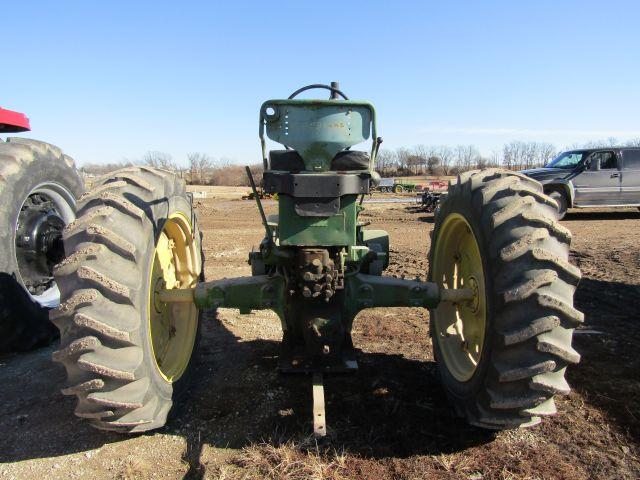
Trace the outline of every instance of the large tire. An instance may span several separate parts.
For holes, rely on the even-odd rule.
[[[548,194],[554,200],[555,200],[558,206],[557,215],[558,220],[562,220],[565,216],[567,212],[568,206],[568,200],[566,194],[562,192],[558,191],[553,191]]]
[[[399,194],[404,192],[404,187],[401,185],[397,184],[392,187],[392,192],[395,194]]]
[[[82,196],[78,204],[78,219],[65,229],[64,240],[69,256],[55,268],[63,303],[50,315],[61,334],[60,349],[53,354],[54,360],[62,363],[67,370],[67,384],[62,393],[77,396],[76,415],[86,418],[97,428],[127,432],[140,432],[163,426],[175,402],[181,398],[189,382],[193,354],[197,348],[200,313],[192,303],[161,304],[155,298],[155,292],[162,288],[172,288],[156,275],[158,267],[167,274],[173,272],[173,288],[192,288],[202,276],[202,250],[201,239],[184,183],[172,173],[143,167],[121,169],[97,183],[93,190]],[[165,333],[160,348],[156,342],[158,329]],[[162,258],[161,251],[169,256]]]
[[[42,209],[42,215],[47,210],[55,211],[56,217],[62,220],[56,227],[59,242],[62,225],[75,219],[75,203],[84,190],[82,181],[75,167],[74,161],[57,147],[43,142],[22,138],[8,138],[6,142],[0,141],[0,353],[11,351],[22,351],[48,344],[58,332],[48,320],[48,309],[57,305],[59,298],[55,286],[51,281],[51,271],[57,260],[48,261],[48,266],[38,267],[49,270],[41,273],[41,282],[27,276],[29,268],[24,264],[23,247],[17,248],[19,225],[28,209]],[[32,204],[36,196],[39,205]]]
[[[557,203],[543,193],[540,183],[519,174],[494,169],[464,173],[450,187],[446,196],[442,196],[436,215],[430,255],[429,279],[442,285],[438,265],[446,263],[442,254],[444,231],[457,220],[470,226],[469,236],[474,237],[481,257],[484,276],[484,295],[478,295],[485,309],[485,325],[482,346],[476,351],[479,356],[469,378],[462,381],[456,370],[458,364],[446,358],[454,358],[457,337],[444,332],[448,322],[456,322],[465,314],[462,308],[444,304],[430,312],[434,353],[444,387],[456,411],[472,424],[485,428],[498,429],[535,425],[541,416],[555,414],[554,394],[567,394],[570,389],[564,376],[567,365],[577,363],[581,357],[571,346],[573,330],[583,322],[584,315],[573,307],[573,296],[581,275],[579,269],[569,263],[570,232],[557,223]],[[450,319],[451,311],[446,308],[457,308],[456,320]],[[464,269],[456,266],[456,276],[463,277]],[[464,346],[470,359],[468,342]],[[468,288],[472,283],[464,280]]]

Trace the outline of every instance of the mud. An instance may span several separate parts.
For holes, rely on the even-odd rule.
[[[281,334],[278,318],[262,311],[243,316],[232,310],[220,310],[216,316],[208,312],[193,388],[181,408],[161,431],[129,437],[95,430],[73,415],[74,400],[59,393],[65,370],[50,360],[54,347],[0,358],[0,479],[85,478],[292,478],[418,479],[427,478],[505,479],[510,478],[640,478],[640,358],[636,349],[640,341],[640,212],[631,209],[623,211],[571,212],[562,223],[573,232],[572,260],[584,274],[575,301],[587,318],[573,341],[583,361],[567,373],[573,392],[557,402],[559,413],[533,429],[492,433],[470,427],[455,416],[439,383],[428,333],[428,313],[419,309],[377,309],[361,313],[355,321],[353,334],[361,370],[355,375],[329,377],[325,382],[330,440],[320,446],[311,441],[311,386],[309,377],[279,375],[276,370]],[[246,253],[261,240],[262,230],[254,202],[206,197],[195,202],[204,236],[206,278],[211,279],[250,274]],[[428,267],[427,254],[434,217],[409,204],[373,203],[363,212],[374,228],[386,229],[391,235],[391,264],[386,274],[425,279]],[[275,202],[266,201],[267,213],[274,213]]]

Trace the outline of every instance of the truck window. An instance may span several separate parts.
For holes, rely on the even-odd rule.
[[[544,166],[547,168],[554,168],[571,169],[576,167],[583,158],[585,152],[578,152],[571,151],[567,152],[563,152],[546,165]]]
[[[625,169],[636,169],[640,170],[640,150],[623,150],[623,164]]]
[[[600,168],[601,170],[608,169],[613,169],[617,168],[617,164],[616,157],[614,152],[606,152],[595,152],[591,154],[589,158],[592,164],[599,161]]]
[[[600,169],[613,169],[617,168],[616,155],[612,152],[600,152],[601,157],[600,158]]]

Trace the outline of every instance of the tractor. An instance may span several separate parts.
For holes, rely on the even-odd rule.
[[[73,159],[51,144],[21,137],[10,137],[4,141],[0,139],[0,234],[2,248],[0,248],[0,353],[27,350],[50,343],[57,335],[57,330],[49,320],[49,310],[58,306],[60,294],[53,278],[53,268],[64,256],[62,233],[63,227],[75,219],[75,203],[84,190],[84,184],[77,171]],[[22,113],[0,108],[0,134],[25,132],[31,130],[29,119]]]
[[[389,236],[385,231],[366,228],[359,216],[363,209],[362,200],[380,179],[373,169],[381,140],[377,135],[375,108],[369,102],[349,100],[337,83],[304,86],[287,98],[264,101],[259,112],[259,132],[264,168],[263,191],[277,195],[278,215],[266,216],[259,195],[255,197],[265,233],[258,250],[248,253],[252,276],[204,281],[201,239],[197,219],[183,182],[170,172],[144,167],[125,168],[103,178],[78,201],[78,218],[64,229],[63,238],[67,256],[54,270],[63,301],[50,317],[60,330],[61,344],[52,357],[67,369],[67,382],[61,392],[78,397],[75,413],[100,429],[139,432],[161,427],[183,394],[191,376],[203,309],[234,308],[242,314],[269,308],[280,318],[283,334],[278,366],[280,372],[306,374],[312,381],[313,433],[321,438],[327,431],[324,402],[324,381],[327,375],[356,372],[359,359],[351,338],[352,324],[360,311],[375,307],[415,307],[429,309],[431,336],[441,381],[454,411],[473,425],[494,430],[536,425],[542,416],[555,414],[554,395],[569,392],[564,370],[581,358],[571,345],[573,330],[584,318],[573,306],[573,297],[581,272],[569,262],[570,232],[557,223],[558,206],[536,181],[517,173],[495,169],[465,172],[452,182],[437,212],[430,246],[428,282],[384,276],[389,261]],[[299,99],[298,94],[313,89],[329,90],[329,99]],[[370,141],[367,151],[351,148]],[[246,168],[255,193],[257,185]],[[268,149],[273,142],[282,145],[277,149]]]

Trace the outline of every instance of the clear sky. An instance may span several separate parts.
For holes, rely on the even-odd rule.
[[[301,85],[338,80],[350,98],[371,100],[378,110],[379,130],[387,148],[416,144],[475,143],[486,154],[510,140],[550,141],[559,147],[614,136],[623,140],[640,136],[640,1],[577,1],[349,1],[163,2],[85,1],[80,2],[52,1],[11,2],[2,9],[2,59],[0,63],[0,106],[24,112],[30,117],[33,131],[28,136],[57,144],[81,163],[138,160],[147,150],[164,150],[183,163],[187,152],[198,151],[240,163],[260,163],[257,123],[258,108],[264,99],[285,97]]]

